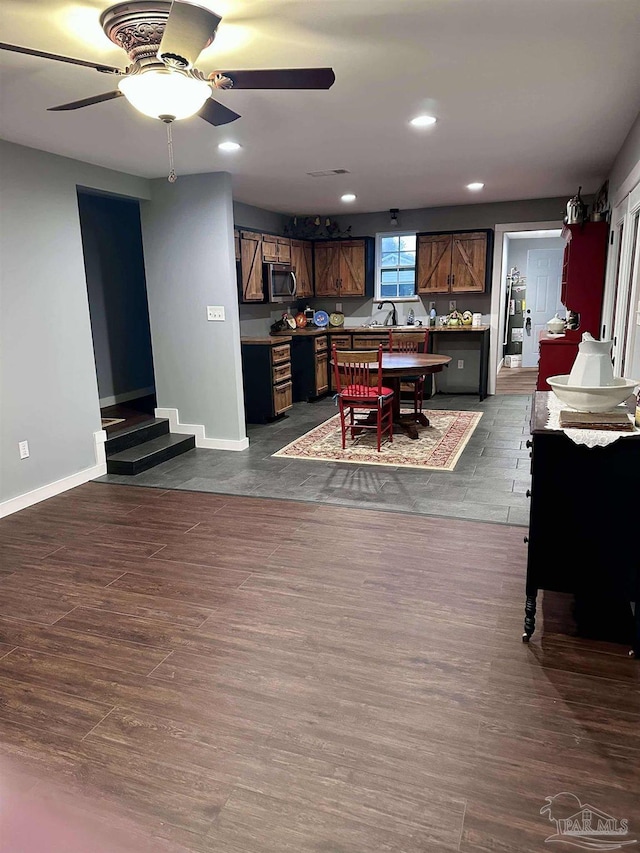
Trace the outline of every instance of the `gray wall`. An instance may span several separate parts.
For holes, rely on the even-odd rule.
[[[282,234],[289,217],[284,214],[260,208],[233,200],[233,217],[235,226],[252,230],[263,230],[268,233],[270,232]]]
[[[80,192],[78,198],[84,257],[99,395],[101,400],[153,387],[154,379],[139,209],[138,201]]]
[[[148,181],[0,140],[0,253],[1,257],[0,284],[0,502],[26,493],[95,465],[93,432],[100,429],[100,417],[77,198],[77,185],[133,197],[148,195]],[[28,459],[19,459],[18,442],[27,439],[32,453]]]
[[[444,207],[401,210],[398,217],[398,230],[421,231],[445,231],[481,228],[492,228],[497,224],[534,221],[562,220],[566,210],[567,198],[549,198],[484,204],[474,204]],[[333,216],[343,228],[351,226],[353,236],[372,235],[378,232],[391,231],[389,211],[382,211],[373,213]]]
[[[238,440],[246,438],[245,427],[232,209],[231,177],[227,172],[181,176],[174,185],[161,178],[151,182],[152,201],[141,203],[142,225],[158,408],[178,408],[181,423],[204,424],[207,438]],[[226,322],[208,322],[206,314],[207,305],[223,305],[226,315]]]
[[[616,195],[622,184],[637,164],[640,163],[640,113],[639,113],[616,157],[611,171],[609,177],[609,198],[612,205],[616,203]]]

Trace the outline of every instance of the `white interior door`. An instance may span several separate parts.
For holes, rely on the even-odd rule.
[[[522,352],[522,367],[537,367],[539,358],[539,332],[546,330],[546,322],[558,312],[562,318],[567,313],[561,302],[561,288],[563,257],[563,250],[559,248],[529,250],[527,254],[526,291],[526,309],[524,313],[525,325]],[[532,322],[527,322],[528,317]]]

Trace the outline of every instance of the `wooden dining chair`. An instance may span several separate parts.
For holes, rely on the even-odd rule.
[[[342,440],[342,449],[346,449],[346,434],[349,429],[352,441],[364,430],[375,430],[377,435],[377,451],[381,451],[382,436],[388,432],[389,441],[393,442],[393,415],[392,406],[394,390],[382,385],[382,356],[383,348],[381,343],[376,351],[366,351],[338,350],[333,343],[332,350],[336,395],[340,413]],[[356,414],[366,412],[366,417],[357,419]]]
[[[389,352],[428,353],[429,329],[421,329],[420,331],[398,332],[389,331]],[[424,395],[425,374],[408,377],[403,377],[402,382],[411,386],[414,403],[414,414],[419,415],[422,411]]]

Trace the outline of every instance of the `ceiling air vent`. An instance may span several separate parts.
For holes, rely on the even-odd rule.
[[[322,177],[327,177],[335,175],[349,174],[348,170],[344,169],[335,169],[329,170],[314,171],[306,173],[307,175],[315,178]]]

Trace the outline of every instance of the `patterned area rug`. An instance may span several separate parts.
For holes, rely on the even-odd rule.
[[[375,431],[367,431],[352,441],[348,433],[346,449],[341,448],[340,416],[336,415],[276,452],[272,456],[325,461],[355,463],[359,465],[378,465],[452,471],[481,418],[483,413],[440,410],[424,410],[430,421],[430,427],[419,427],[419,439],[410,439],[403,431],[395,432],[391,444],[385,436],[381,451],[377,452]]]

